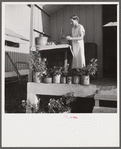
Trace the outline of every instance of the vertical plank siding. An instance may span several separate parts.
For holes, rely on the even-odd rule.
[[[64,21],[63,17],[64,19],[63,12],[64,14],[63,9],[59,9],[61,10],[57,11],[57,21],[56,26],[57,24],[58,28],[56,31],[57,34],[56,39],[59,43],[60,40],[60,36],[61,28],[62,30],[64,25]]]
[[[43,32],[48,35],[50,36],[51,29],[50,24],[51,26],[50,20],[50,16],[48,15],[44,12],[36,7],[34,7],[34,29],[39,30],[37,31]],[[34,36],[37,37],[39,36],[39,34],[35,32]]]
[[[69,35],[71,33],[70,22],[69,23],[70,15],[70,10],[71,12],[70,6],[66,6],[63,8],[64,14],[64,23],[63,32],[65,35]]]
[[[103,35],[101,34],[103,34],[102,27],[103,29],[102,22],[102,7],[99,5],[95,6],[94,7],[95,14],[94,12],[95,16],[94,14],[95,20],[95,41],[94,41],[97,45],[97,49],[98,63],[98,76],[101,77],[102,77],[103,69],[103,49],[102,51],[103,47],[103,43],[102,39]]]
[[[50,22],[50,17],[44,12],[42,12],[42,21],[43,25],[42,23],[43,27],[43,32],[48,35],[50,36],[51,25]]]
[[[57,35],[57,32],[56,34],[57,30],[57,25],[56,24],[57,20],[56,13],[54,13],[51,17],[51,38],[56,41],[57,37],[56,39]]]
[[[71,7],[71,17],[73,15],[77,15],[78,17],[78,5],[74,5],[72,6]]]
[[[16,62],[25,62],[29,63],[29,55],[24,53],[9,52],[7,53],[9,54],[11,58],[15,65]],[[5,55],[5,71],[7,72],[14,71],[14,69],[7,55]],[[18,71],[19,70],[21,70],[28,69],[28,65],[27,65],[23,63],[19,63],[21,64],[17,64]],[[20,57],[20,59],[16,59],[19,57]]]
[[[86,16],[86,7],[88,6],[81,5],[83,6],[78,6],[78,16],[80,20],[80,22],[84,27],[86,30],[86,19],[87,21]]]
[[[11,58],[15,65],[16,62],[27,62],[29,65],[29,55],[24,53],[10,52],[7,53],[9,54]],[[5,55],[5,72],[15,71],[14,70],[14,69],[7,55]],[[28,69],[28,65],[27,65],[23,63],[19,63],[21,64],[17,64],[17,69],[20,70]],[[16,59],[19,57],[21,59]]]
[[[8,55],[9,54],[11,58],[15,65],[17,61],[18,62],[26,62],[24,63],[18,63],[17,66],[18,70],[21,70],[28,69],[28,65],[25,64],[28,63],[29,63],[29,54],[27,53],[17,52],[18,50],[18,48],[10,47],[5,46],[6,50],[7,53],[8,51]],[[14,69],[11,62],[10,61],[7,55],[5,53],[5,72],[9,72],[14,71]]]
[[[95,31],[94,26],[95,26],[94,23],[95,25],[94,14],[94,7],[89,5],[88,7],[87,5],[86,14],[87,14],[86,17],[86,33],[87,37],[86,35],[86,41],[89,42],[94,42],[95,40],[95,34],[94,29]]]

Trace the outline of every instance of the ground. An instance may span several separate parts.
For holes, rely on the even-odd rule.
[[[21,106],[22,100],[26,100],[27,98],[27,81],[25,80],[24,79],[25,85],[21,83],[20,84],[17,80],[17,78],[15,79],[13,80],[16,81],[18,82],[13,82],[13,81],[12,79],[12,83],[9,81],[8,80],[6,84],[5,82],[5,113],[25,113],[25,109]]]

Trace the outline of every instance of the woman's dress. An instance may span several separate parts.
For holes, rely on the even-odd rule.
[[[75,68],[81,68],[85,66],[85,59],[84,44],[84,40],[72,40],[72,47],[74,55],[73,57],[72,64],[72,69]],[[73,26],[72,31],[72,37],[80,37],[83,33],[83,37],[85,35],[85,31],[83,26],[79,24],[77,27],[78,28],[74,28]]]

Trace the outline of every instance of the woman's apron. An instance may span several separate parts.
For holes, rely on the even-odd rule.
[[[75,68],[81,68],[85,66],[85,60],[84,45],[84,40],[72,40],[72,47],[74,55],[73,57],[72,64],[72,69]],[[82,34],[85,35],[85,31],[82,25],[79,24],[77,28],[76,29],[72,28],[72,37],[78,37]]]

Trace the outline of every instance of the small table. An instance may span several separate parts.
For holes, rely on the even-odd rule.
[[[64,66],[68,65],[67,64],[67,52],[68,48],[71,52],[73,57],[74,56],[71,45],[67,44],[60,44],[56,45],[47,45],[43,46],[39,45],[36,45],[36,49],[39,51],[45,51],[56,50],[60,50],[67,49],[65,51],[64,62]]]

